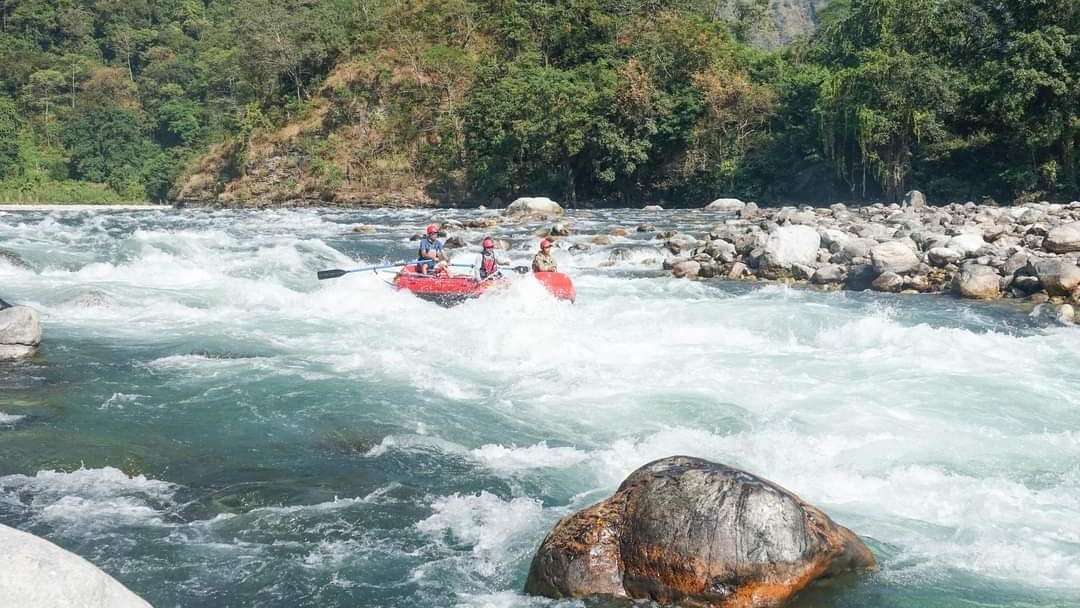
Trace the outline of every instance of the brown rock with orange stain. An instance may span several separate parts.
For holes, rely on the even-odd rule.
[[[525,592],[557,598],[601,594],[653,600],[663,604],[676,603],[726,608],[776,606],[818,578],[876,565],[873,555],[855,534],[831,521],[825,514],[778,485],[733,468],[695,458],[676,456],[649,463],[630,475],[611,498],[562,519],[544,540],[531,565]]]

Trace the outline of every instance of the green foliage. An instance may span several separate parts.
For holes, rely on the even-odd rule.
[[[18,116],[16,106],[13,100],[5,97],[0,97],[0,180],[15,174],[21,166],[21,160],[19,152],[19,139],[21,128],[21,121]]]
[[[747,46],[768,24],[764,0],[415,0],[161,0],[21,0],[0,3],[0,197],[40,200],[73,196],[166,199],[194,158],[221,143],[223,180],[242,175],[256,134],[296,120],[326,141],[312,144],[304,186],[331,192],[379,164],[410,169],[416,181],[444,184],[443,194],[478,199],[542,192],[561,197],[629,201],[636,198],[698,199],[722,193],[764,200],[896,197],[915,186],[936,198],[1080,198],[1080,3],[1075,0],[832,0],[818,16],[822,29],[809,40],[775,53]]]
[[[109,182],[118,192],[122,192],[130,176],[138,171],[153,146],[140,132],[137,116],[118,108],[106,108],[89,113],[71,123],[64,134],[65,142],[70,155],[70,168],[72,177],[94,182]]]

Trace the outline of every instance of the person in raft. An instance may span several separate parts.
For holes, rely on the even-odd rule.
[[[480,279],[485,280],[489,278],[497,278],[501,276],[501,272],[494,251],[494,241],[489,237],[485,237],[482,242],[482,251],[478,266]]]
[[[415,266],[417,273],[424,274],[443,275],[448,274],[449,257],[444,250],[443,245],[438,239],[439,227],[432,223],[426,230],[426,236],[421,239],[417,256],[418,260]],[[440,255],[444,261],[439,262]]]
[[[532,264],[533,272],[557,272],[557,264],[551,256],[549,252],[553,242],[545,237],[540,243],[540,251],[534,256]]]

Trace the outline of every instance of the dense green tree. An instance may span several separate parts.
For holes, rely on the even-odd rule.
[[[141,133],[139,118],[131,112],[115,107],[94,110],[69,124],[64,134],[64,140],[70,155],[70,173],[73,178],[108,183],[119,191],[125,189],[125,184],[138,175],[145,159],[155,155],[156,146]]]
[[[21,168],[21,160],[19,152],[19,140],[21,128],[21,123],[14,100],[0,95],[0,180],[13,175]]]

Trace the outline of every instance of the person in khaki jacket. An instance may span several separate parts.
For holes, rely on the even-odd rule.
[[[540,251],[534,257],[532,263],[533,272],[557,272],[557,265],[549,252],[553,242],[546,238],[540,242]]]

